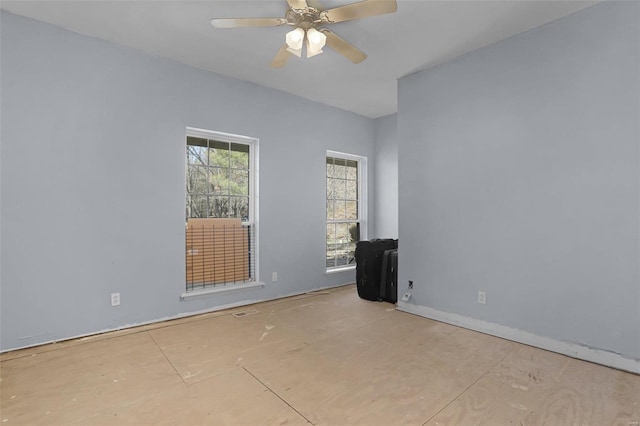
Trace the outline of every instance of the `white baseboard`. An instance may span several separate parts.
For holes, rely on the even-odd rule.
[[[640,360],[627,358],[619,354],[589,347],[575,343],[561,341],[528,332],[456,314],[443,312],[427,307],[399,301],[396,306],[398,310],[442,322],[517,342],[547,350],[579,359],[630,372],[640,375]]]

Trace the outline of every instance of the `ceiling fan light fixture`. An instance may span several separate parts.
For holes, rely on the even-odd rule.
[[[324,52],[323,51],[322,49],[314,49],[309,41],[307,41],[307,46],[306,53],[307,53],[306,57],[309,58],[320,54]]]
[[[307,38],[306,36],[307,44],[307,58],[310,58],[319,54],[323,53],[322,49],[325,45],[326,41],[326,35],[319,31],[314,28],[310,28],[307,32]]]
[[[302,28],[298,27],[291,31],[286,34],[286,43],[291,51],[301,51],[303,44],[305,36],[305,32]]]
[[[308,47],[311,47],[314,51],[321,50],[325,46],[326,40],[326,35],[319,31],[314,28],[309,28],[307,32]]]

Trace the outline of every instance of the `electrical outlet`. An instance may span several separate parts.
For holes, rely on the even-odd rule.
[[[411,297],[411,293],[408,292],[404,294],[401,299],[404,302],[408,302]]]
[[[276,272],[272,272],[272,282],[274,282],[278,281],[278,273]]]
[[[486,304],[486,292],[484,291],[479,291],[478,294],[478,303],[481,304]]]
[[[410,280],[408,282],[408,287],[409,289],[413,289],[413,282],[414,281]]]
[[[112,306],[116,306],[120,305],[120,293],[112,293],[111,296],[111,304]]]

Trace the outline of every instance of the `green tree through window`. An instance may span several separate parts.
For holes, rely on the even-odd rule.
[[[244,144],[224,142],[202,138],[187,136],[187,191],[186,214],[187,218],[240,218],[244,221],[249,221],[249,185],[250,181],[249,146]]]

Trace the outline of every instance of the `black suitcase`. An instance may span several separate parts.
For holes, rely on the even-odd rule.
[[[379,300],[380,284],[380,274],[383,254],[385,250],[393,249],[397,248],[397,240],[389,239],[375,239],[367,241],[361,241],[357,242],[355,251],[356,269],[356,282],[358,294],[363,299],[375,301]]]
[[[397,303],[397,276],[398,254],[397,249],[385,250],[382,258],[380,282],[380,291],[379,298],[383,301],[394,303]]]

